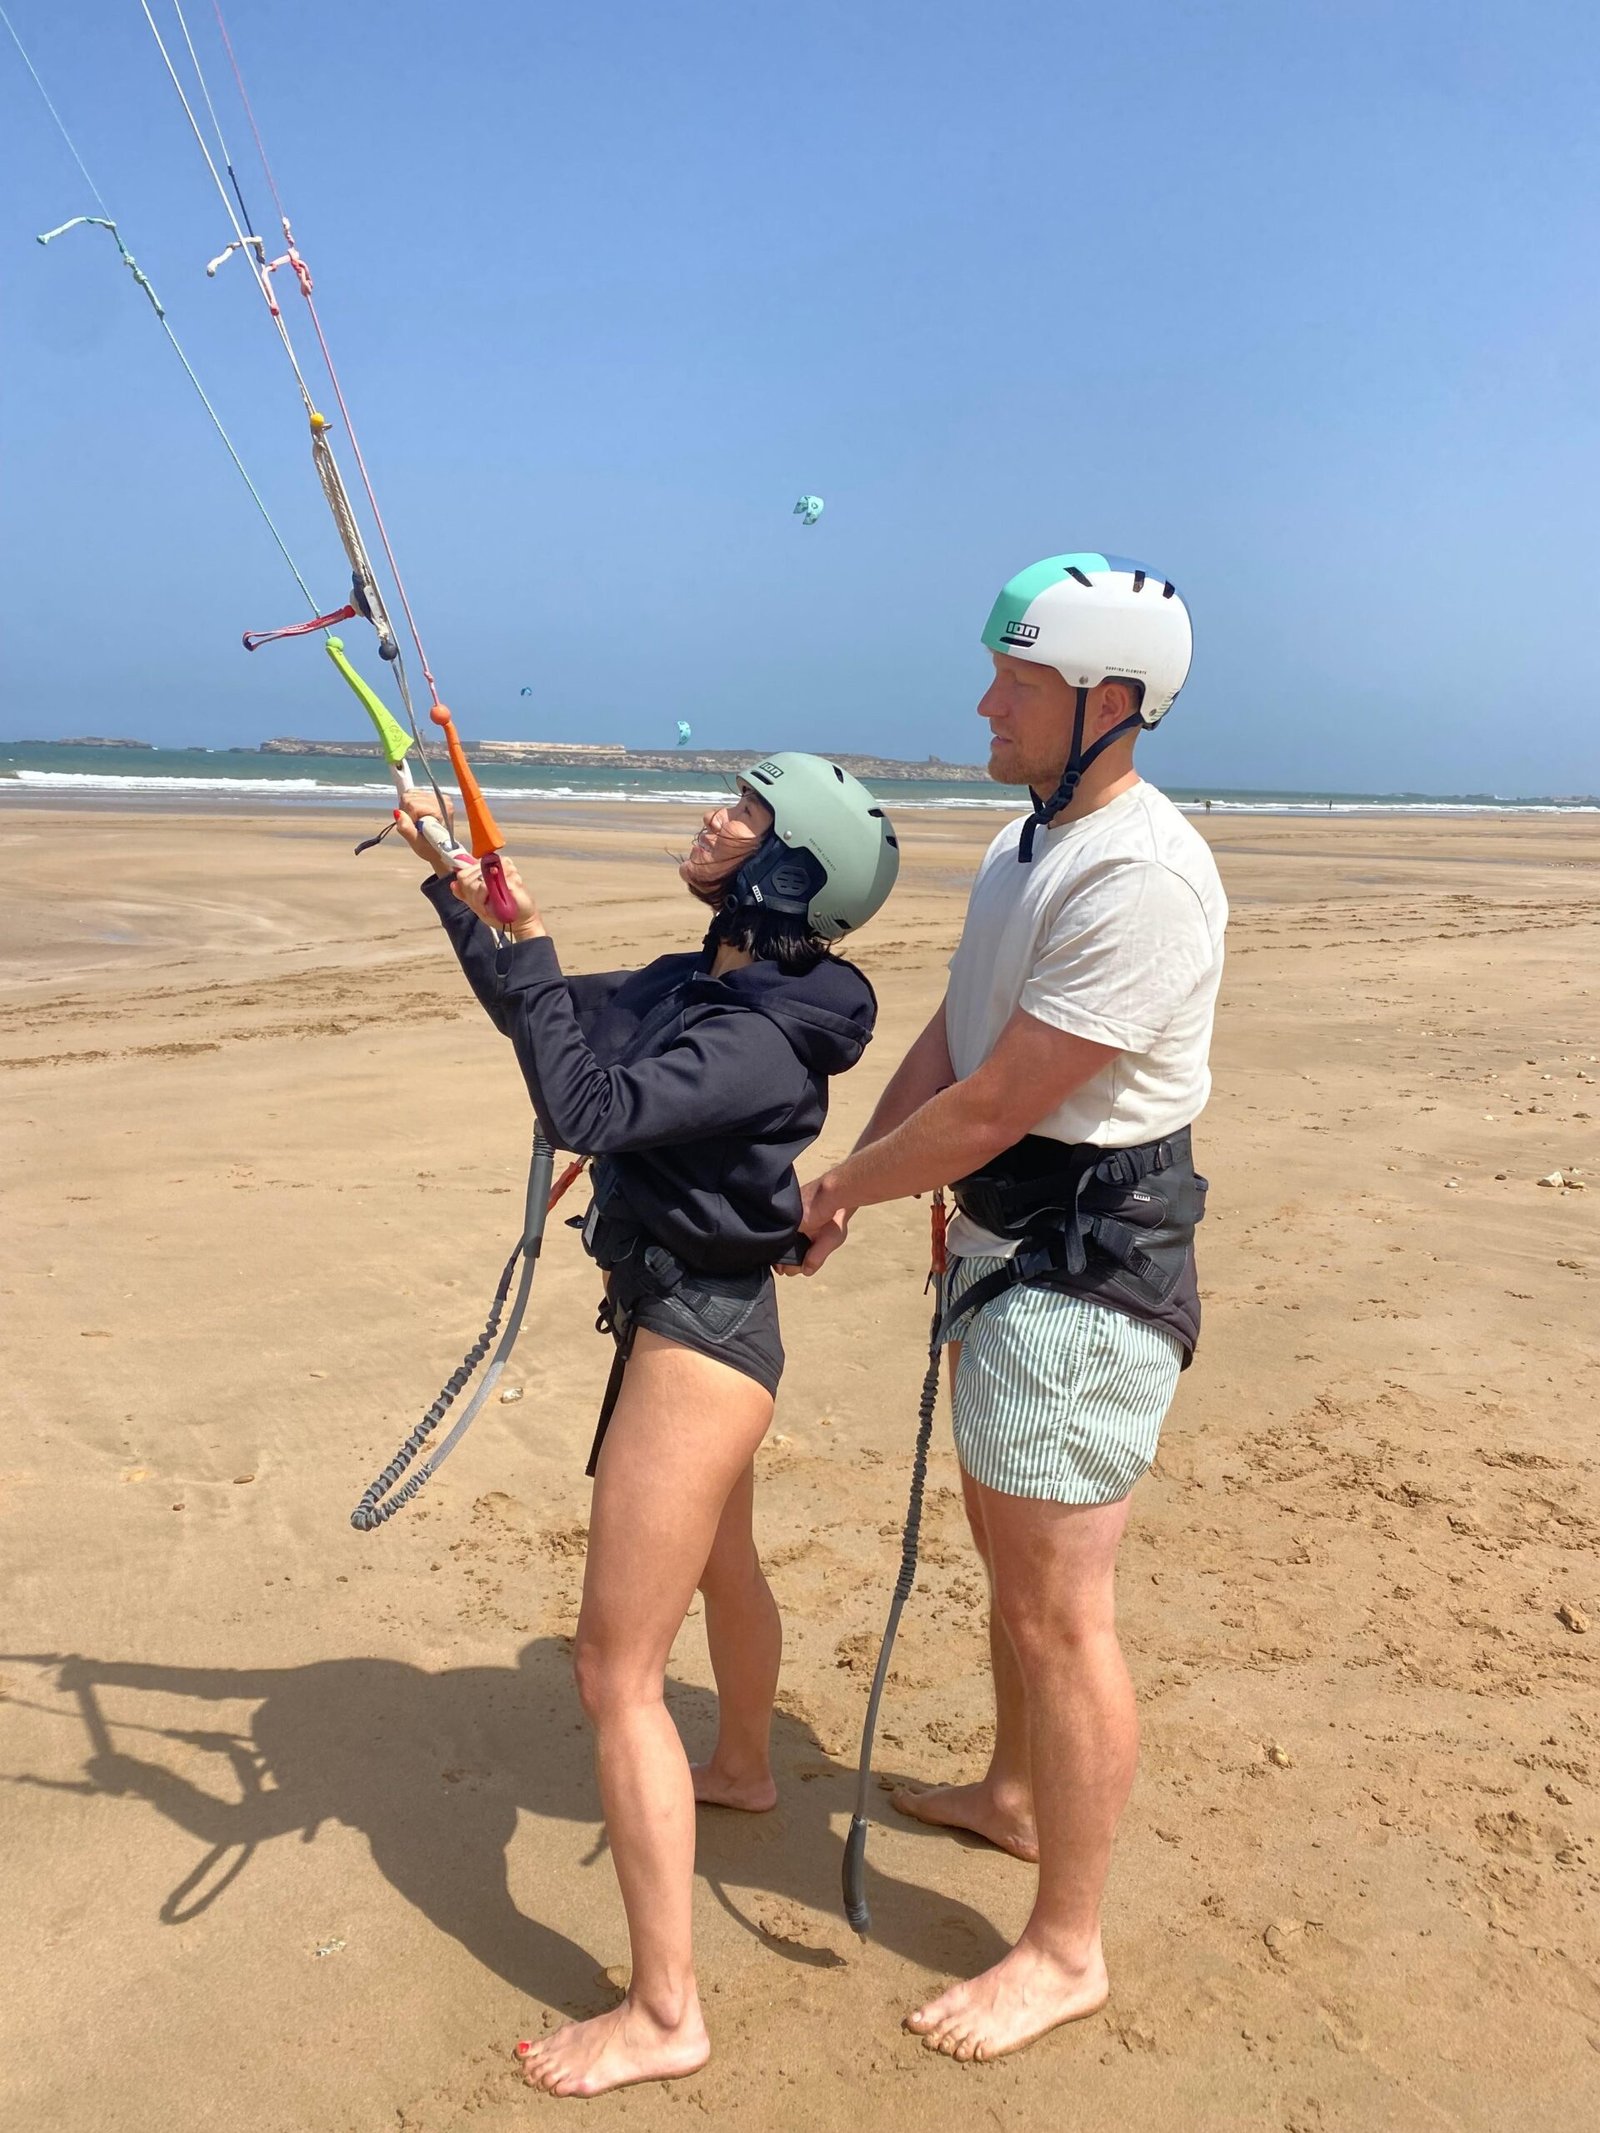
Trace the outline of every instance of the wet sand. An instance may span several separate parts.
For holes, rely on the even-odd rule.
[[[1026,1913],[1026,1869],[883,1812],[870,1846],[875,1940],[858,1945],[836,1900],[856,1736],[895,1563],[926,1326],[924,1209],[873,1211],[824,1280],[784,1288],[790,1370],[761,1468],[760,1536],[788,1630],[773,1816],[703,1816],[696,1925],[715,2059],[699,2077],[592,2106],[608,2123],[957,2128],[1574,2132],[1600,2119],[1600,1725],[1594,1652],[1600,1643],[1600,848],[1591,820],[1206,820],[1236,913],[1200,1160],[1214,1187],[1202,1241],[1207,1327],[1130,1525],[1120,1603],[1144,1717],[1144,1760],[1109,1895],[1110,2008],[1016,2060],[964,2071],[932,2058],[896,2025],[933,1982],[992,1960]],[[399,852],[350,859],[350,817],[28,810],[0,815],[0,1135],[8,1158],[0,1278],[8,1429],[0,1459],[1,2122],[38,2133],[201,2126],[265,2133],[496,2133],[558,2108],[519,2087],[511,2042],[615,1998],[627,1949],[566,1656],[583,1566],[585,1450],[607,1364],[587,1261],[556,1227],[509,1386],[418,1504],[374,1538],[352,1533],[347,1512],[473,1337],[518,1221],[530,1113],[510,1054],[471,1000]],[[942,1424],[922,1555],[879,1738],[885,1778],[977,1775],[988,1740],[981,1597]],[[601,968],[685,944],[693,930],[662,850],[687,841],[691,809],[628,807],[611,827],[579,809],[526,837],[553,931],[573,968]],[[934,1007],[988,817],[907,814],[904,886],[859,949],[883,1001],[879,1043],[839,1089],[823,1152],[846,1147],[900,1049]],[[695,1620],[674,1655],[671,1700],[692,1748],[710,1742],[709,1670]]]

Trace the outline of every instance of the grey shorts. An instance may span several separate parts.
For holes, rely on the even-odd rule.
[[[629,1323],[722,1363],[760,1384],[775,1397],[785,1364],[774,1277],[768,1268],[735,1275],[717,1275],[684,1267],[660,1246],[646,1245],[607,1272],[608,1299],[626,1333]]]
[[[1003,1494],[1085,1505],[1113,1503],[1126,1496],[1154,1461],[1161,1428],[1180,1374],[1184,1349],[1173,1333],[1093,1301],[1038,1287],[1018,1286],[985,1304],[956,1330],[961,1347],[952,1400],[955,1445],[962,1468],[971,1478]],[[955,1258],[948,1277],[947,1305],[1004,1262],[991,1256]]]

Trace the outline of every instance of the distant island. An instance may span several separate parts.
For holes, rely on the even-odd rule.
[[[757,758],[754,750],[715,750],[684,748],[657,751],[630,749],[618,743],[561,743],[537,741],[469,741],[464,745],[468,759],[486,765],[535,765],[549,768],[678,771],[723,774],[739,770]],[[830,758],[862,779],[887,778],[911,781],[988,783],[987,773],[981,766],[947,763],[935,756],[913,761],[854,754],[830,754]],[[259,753],[381,760],[381,751],[372,743],[315,741],[291,737],[277,737],[261,742]]]
[[[135,739],[90,736],[86,737],[71,737],[50,741],[23,740],[5,745],[22,748],[70,747],[154,751],[155,744]]]

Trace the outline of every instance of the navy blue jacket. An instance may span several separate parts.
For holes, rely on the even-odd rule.
[[[662,957],[638,971],[567,977],[549,937],[502,946],[438,877],[424,883],[479,1002],[514,1048],[534,1104],[554,1145],[607,1160],[607,1174],[628,1214],[688,1265],[713,1273],[740,1273],[776,1262],[794,1242],[801,1201],[793,1167],[826,1119],[829,1077],[855,1064],[873,1033],[877,1001],[865,976],[850,962],[828,956],[802,977],[761,961],[713,978],[705,952]]]

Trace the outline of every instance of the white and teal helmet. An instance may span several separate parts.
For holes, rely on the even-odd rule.
[[[1159,723],[1183,686],[1191,664],[1193,637],[1188,609],[1170,579],[1131,559],[1090,552],[1054,556],[1036,563],[1009,580],[995,602],[981,640],[989,650],[1056,668],[1073,688],[1091,689],[1110,679],[1136,680],[1144,685],[1139,720],[1147,729]]]
[[[990,651],[1055,668],[1075,692],[1076,708],[1071,747],[1058,789],[1046,799],[1034,794],[1034,810],[1023,827],[1018,856],[1025,863],[1031,860],[1035,835],[1069,804],[1085,769],[1120,733],[1158,725],[1187,679],[1192,655],[1192,625],[1186,605],[1169,579],[1132,559],[1087,552],[1047,557],[1008,580],[994,604],[981,639]],[[1084,748],[1083,740],[1088,692],[1106,681],[1133,681],[1142,685],[1138,711]]]
[[[807,930],[821,939],[835,939],[860,927],[880,909],[894,886],[900,863],[898,841],[886,815],[860,780],[827,759],[805,753],[783,751],[749,766],[739,778],[773,813],[774,829],[733,878],[729,902],[805,919]]]

